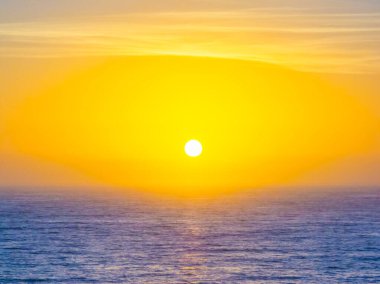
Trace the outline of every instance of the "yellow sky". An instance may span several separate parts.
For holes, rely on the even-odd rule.
[[[369,107],[340,87],[327,82],[316,75],[297,72],[273,65],[237,60],[188,57],[117,57],[101,60],[96,63],[79,65],[77,72],[57,71],[45,75],[43,88],[38,87],[9,111],[6,132],[9,147],[15,151],[77,171],[103,184],[164,192],[175,192],[180,187],[182,192],[219,191],[266,186],[279,186],[295,180],[304,175],[348,156],[372,152],[377,149],[378,118]],[[187,141],[194,138],[200,140],[204,147],[204,152],[200,158],[188,158],[182,148]]]
[[[31,7],[27,0],[2,1],[0,20],[0,185],[111,185],[157,191],[173,192],[179,187],[184,191],[217,191],[264,186],[305,185],[378,185],[380,160],[379,124],[380,102],[378,85],[380,38],[380,5],[370,1],[347,1],[343,10],[338,1],[207,1],[162,1],[159,6],[152,1],[98,1],[89,8],[87,0],[50,2],[41,0]],[[183,145],[190,139],[200,139],[205,151],[200,158],[190,159],[184,154]]]

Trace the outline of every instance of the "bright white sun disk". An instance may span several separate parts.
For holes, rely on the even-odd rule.
[[[185,151],[188,156],[192,157],[196,157],[200,155],[201,155],[203,149],[202,145],[199,141],[195,140],[191,140],[187,142],[185,146]]]

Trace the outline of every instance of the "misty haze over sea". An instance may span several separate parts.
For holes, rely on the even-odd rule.
[[[151,197],[134,194],[117,195],[96,193],[54,191],[48,192],[20,189],[3,189],[0,193],[0,283],[212,283],[380,283],[380,189],[352,189],[305,192],[286,190],[272,194],[249,192],[211,199],[176,199]]]

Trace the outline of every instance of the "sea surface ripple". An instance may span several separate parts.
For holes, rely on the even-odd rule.
[[[217,283],[380,283],[380,189],[370,189],[315,191],[287,191],[268,194],[250,192],[203,200],[160,198],[128,194],[117,196],[110,194],[75,192],[4,189],[0,191],[0,283]]]

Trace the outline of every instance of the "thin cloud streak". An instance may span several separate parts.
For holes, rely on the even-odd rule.
[[[302,10],[248,9],[246,10],[226,11],[160,12],[119,14],[64,20],[60,19],[19,23],[0,23],[0,57],[32,57],[97,55],[101,56],[114,55],[137,55],[173,54],[238,58],[250,60],[257,60],[286,65],[292,68],[310,71],[331,72],[380,72],[378,53],[380,49],[380,13],[317,13],[311,14]]]

